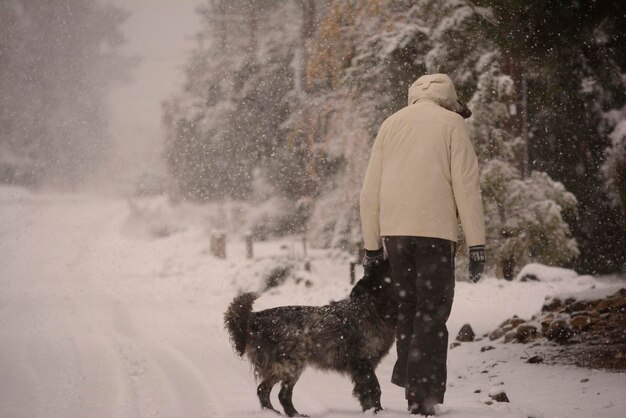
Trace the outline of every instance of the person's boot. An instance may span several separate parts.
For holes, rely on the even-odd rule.
[[[427,417],[430,416],[434,416],[436,411],[435,410],[436,401],[430,399],[426,399],[426,400],[420,403],[418,408],[418,412],[417,413]]]
[[[419,409],[419,404],[416,399],[415,392],[410,389],[412,388],[406,387],[405,390],[405,398],[407,401],[407,410],[411,413],[413,414],[412,410],[413,411],[417,411],[418,407]]]
[[[414,404],[409,405],[408,410],[409,411],[411,415],[419,415],[427,417],[430,416],[434,416],[436,412],[434,406],[427,406],[423,404],[416,403],[412,403]]]
[[[418,401],[416,394],[416,390],[412,388],[407,387],[405,390],[405,397],[407,400],[408,410],[411,415],[420,415],[422,410],[421,406],[421,402]]]

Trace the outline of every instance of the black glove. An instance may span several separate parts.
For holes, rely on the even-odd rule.
[[[365,254],[362,262],[365,273],[368,274],[372,273],[378,265],[382,264],[384,257],[384,252],[383,248],[376,250],[365,250]]]
[[[481,278],[482,274],[484,270],[484,265],[486,260],[485,251],[485,245],[479,245],[477,246],[471,246],[469,249],[469,278],[473,283],[477,283]]]

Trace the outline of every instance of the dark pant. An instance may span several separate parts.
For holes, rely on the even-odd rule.
[[[392,280],[398,296],[398,322],[396,334],[396,343],[398,359],[393,370],[392,383],[405,388],[408,402],[422,402],[443,403],[447,376],[446,362],[447,358],[448,334],[446,323],[451,310],[454,293],[454,259],[455,243],[448,240],[433,238],[401,236],[393,236],[383,238],[392,268]]]

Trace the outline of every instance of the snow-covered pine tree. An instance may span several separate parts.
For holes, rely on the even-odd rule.
[[[577,202],[573,194],[567,192],[561,183],[553,181],[546,173],[534,171],[528,176],[524,177],[519,167],[520,155],[527,152],[523,138],[513,135],[510,130],[511,109],[510,105],[515,95],[515,86],[511,77],[501,72],[498,51],[486,56],[482,63],[485,67],[481,72],[476,90],[469,105],[474,112],[470,122],[470,131],[481,166],[481,182],[486,220],[487,246],[490,261],[488,265],[496,269],[497,273],[509,279],[526,263],[536,261],[551,265],[562,265],[568,263],[579,254],[576,242],[571,236],[570,228],[562,215],[566,212],[575,215]]]
[[[561,185],[540,171],[526,175],[528,147],[524,129],[519,127],[519,112],[524,110],[519,102],[519,91],[522,82],[501,71],[505,58],[497,45],[484,36],[484,21],[492,19],[492,11],[488,8],[476,7],[472,2],[455,0],[447,1],[420,0],[421,10],[427,12],[429,24],[432,28],[429,38],[432,43],[426,62],[429,72],[447,72],[453,76],[461,99],[470,95],[469,107],[474,113],[469,121],[470,135],[480,162],[487,237],[488,269],[509,279],[526,263],[534,261],[555,265],[569,262],[578,255],[577,242],[571,237],[570,228],[563,215],[576,213],[576,198]],[[460,276],[466,275],[466,251],[461,240],[458,271]]]
[[[561,182],[577,197],[579,217],[568,219],[581,253],[576,266],[581,271],[596,273],[607,273],[626,269],[626,230],[623,211],[620,206],[611,205],[611,200],[601,182],[601,169],[611,146],[611,125],[603,122],[605,112],[622,108],[626,102],[626,92],[623,75],[626,70],[626,54],[622,46],[626,39],[626,3],[606,1],[582,2],[573,0],[560,2],[529,2],[522,0],[474,0],[473,4],[482,5],[490,11],[481,24],[481,43],[494,43],[506,56],[509,66],[505,71],[516,80],[522,78],[525,82],[526,97],[524,110],[529,141],[529,169],[544,171]]]
[[[610,132],[609,136],[611,143],[606,150],[606,159],[602,166],[601,171],[604,178],[606,187],[610,197],[612,205],[617,207],[621,207],[622,215],[622,221],[626,229],[626,106],[619,110],[613,110],[606,113],[604,118]]]
[[[180,196],[200,200],[219,200],[227,198],[245,199],[252,197],[255,174],[261,172],[269,178],[273,170],[278,170],[277,156],[284,137],[284,125],[294,105],[295,71],[292,64],[299,37],[301,10],[295,1],[243,0],[218,0],[205,3],[199,10],[204,28],[197,35],[197,44],[188,63],[186,82],[183,92],[165,103],[163,120],[167,131],[166,156],[174,181],[174,192]]]
[[[471,106],[477,112],[472,120],[472,134],[484,165],[483,184],[487,191],[485,199],[491,265],[509,278],[527,262],[534,260],[550,264],[566,263],[579,253],[562,215],[563,211],[575,211],[576,199],[559,184],[540,171],[524,178],[519,167],[526,154],[525,140],[513,132],[511,111],[515,91],[513,79],[498,72],[497,60],[500,56],[495,45],[477,45],[472,39],[480,30],[479,19],[489,12],[462,1],[438,2],[418,1],[411,7],[404,2],[387,2],[381,10],[379,1],[337,4],[328,10],[318,35],[320,45],[309,66],[309,74],[314,76],[313,82],[326,87],[326,102],[338,105],[332,118],[342,121],[345,131],[326,131],[330,138],[324,146],[343,155],[347,162],[346,168],[333,183],[334,188],[321,195],[310,223],[312,230],[325,245],[345,244],[354,238],[358,223],[354,208],[368,155],[369,146],[355,152],[353,143],[364,144],[363,140],[355,137],[355,125],[361,124],[360,134],[370,144],[382,119],[405,105],[406,90],[412,81],[422,73],[444,71],[459,79],[460,94],[474,93]]]
[[[317,33],[313,50],[307,69],[307,81],[314,99],[311,103],[314,125],[320,128],[316,133],[314,146],[331,165],[326,173],[331,176],[327,183],[320,186],[320,197],[316,200],[309,224],[310,238],[313,243],[324,246],[338,246],[350,249],[361,240],[358,210],[358,199],[371,145],[381,122],[395,111],[406,105],[406,91],[416,75],[424,72],[424,55],[428,48],[426,32],[417,8],[408,6],[404,1],[367,0],[358,2],[333,2],[326,10]]]
[[[98,164],[105,160],[110,138],[107,131],[107,89],[112,83],[126,79],[134,60],[119,54],[119,47],[125,42],[119,26],[128,18],[128,13],[116,7],[91,0],[77,2],[72,0],[55,0],[43,1],[14,0],[0,2],[0,182],[31,186],[51,183],[57,186],[75,185],[92,172]]]

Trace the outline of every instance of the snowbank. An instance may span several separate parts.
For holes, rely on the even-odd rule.
[[[584,280],[593,281],[593,276],[581,276],[573,270],[557,267],[552,267],[537,263],[529,263],[518,273],[515,280],[524,281],[534,281],[532,280],[558,282],[566,280]]]

